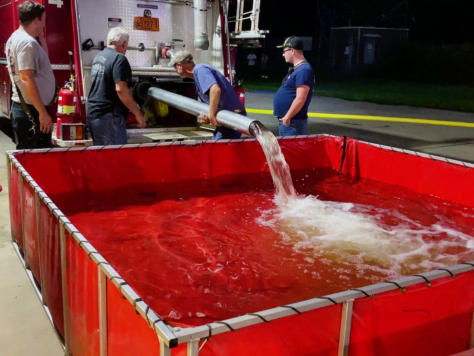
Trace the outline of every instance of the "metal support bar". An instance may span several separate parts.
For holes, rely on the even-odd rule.
[[[252,0],[251,4],[251,10],[246,10],[246,0],[236,0],[235,16],[229,16],[229,23],[234,23],[234,32],[230,35],[234,39],[253,39],[264,38],[266,33],[269,31],[263,30],[259,30],[259,23],[261,0]],[[247,25],[249,21],[250,25],[248,27]],[[246,26],[243,25],[245,21]]]
[[[199,352],[199,339],[195,339],[197,340],[191,340],[191,341],[187,343],[187,356],[198,356]]]
[[[474,310],[473,308],[471,328],[470,337],[469,348],[474,348]]]
[[[171,356],[171,350],[166,344],[163,339],[159,338],[160,350],[160,356]]]
[[[69,316],[67,300],[68,293],[67,288],[67,281],[66,256],[66,244],[65,229],[63,221],[59,221],[60,227],[60,246],[61,268],[61,273],[62,295],[63,309],[64,331],[65,355],[72,355],[69,344]]]
[[[18,176],[20,189],[19,193],[20,197],[20,217],[21,225],[20,238],[22,242],[22,247],[23,251],[22,251],[25,255],[25,249],[24,218],[24,209],[23,205],[24,203],[23,199],[24,195],[24,178],[21,174],[19,169],[17,169]],[[28,264],[25,257],[25,264],[28,269]]]
[[[162,67],[158,68],[150,67],[137,66],[133,66],[132,68],[131,66],[132,72],[156,72],[157,74],[160,72],[164,72],[168,73],[177,74],[175,69],[172,67]],[[91,68],[90,65],[89,67],[85,67],[87,68]]]
[[[228,12],[228,3],[222,6],[222,14],[224,17],[224,28],[221,32],[225,37],[225,48],[227,56],[227,61],[228,73],[231,85],[234,85],[234,69],[236,69],[232,67],[231,55],[230,50],[230,33],[229,29]],[[225,66],[226,62],[225,64],[224,62],[224,68]],[[225,59],[224,57],[224,61],[225,63]]]
[[[129,46],[128,45],[127,50],[134,50],[140,52],[148,51],[152,51],[153,53],[153,64],[158,64],[159,58],[159,51],[158,47],[148,47],[142,46],[138,45],[140,46]]]
[[[86,87],[86,83],[84,75],[83,60],[83,52],[80,47],[81,22],[79,16],[79,8],[78,4],[79,2],[78,0],[74,0],[74,10],[75,20],[77,31],[76,35],[77,37],[78,47],[74,50],[78,51],[79,65],[80,78],[82,83],[82,91],[83,89],[82,96],[83,94],[85,98],[87,94]],[[76,74],[76,79],[77,77],[77,72]],[[82,102],[82,97],[81,100]]]
[[[258,31],[259,19],[260,4],[260,0],[253,0],[252,16],[251,23],[251,31]]]
[[[341,320],[341,324],[339,341],[338,356],[347,356],[349,353],[349,348],[351,328],[352,315],[354,299],[353,299],[343,302]]]
[[[98,280],[99,302],[99,322],[100,344],[100,356],[107,356],[108,352],[108,346],[107,342],[108,338],[107,315],[107,278],[105,274],[98,265]]]
[[[159,56],[159,49],[156,47],[148,47],[142,46],[138,45],[140,46],[127,46],[127,50],[129,51],[131,50],[141,52],[148,51],[152,51],[153,53],[153,64],[158,64]],[[100,46],[93,46],[88,49],[88,51],[92,50],[101,51],[105,48],[107,48],[107,46],[102,47]],[[68,68],[69,70],[69,65]]]
[[[244,0],[237,0],[236,10],[235,25],[235,33],[239,33],[242,32],[242,15],[244,8]]]
[[[199,113],[203,112],[207,113],[209,109],[209,105],[190,98],[157,88],[151,87],[148,91],[148,95],[156,99],[179,109],[185,112],[195,115],[199,115]],[[217,121],[223,125],[248,135],[254,136],[254,126],[259,125],[263,126],[259,121],[250,119],[245,116],[226,110],[222,110],[217,113]]]
[[[10,200],[11,188],[11,175],[12,167],[13,163],[11,159],[9,159],[9,155],[7,154],[6,158],[7,174],[7,182],[9,198]],[[12,232],[11,235],[12,241],[14,241]],[[9,208],[12,209],[12,207]]]
[[[40,288],[43,288],[43,279],[44,277],[40,267],[42,266],[41,259],[42,259],[41,255],[42,235],[41,230],[43,220],[42,219],[40,206],[41,202],[41,200],[39,196],[39,193],[37,189],[35,189],[35,194],[34,198],[35,200],[36,224],[37,246],[38,253],[39,269],[39,278],[38,282],[40,286]],[[43,303],[44,305],[44,300]]]

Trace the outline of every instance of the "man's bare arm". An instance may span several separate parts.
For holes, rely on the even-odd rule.
[[[39,112],[40,130],[45,133],[51,133],[53,124],[52,120],[45,106],[42,101],[39,91],[34,78],[34,70],[20,70],[20,79],[24,88],[25,88],[26,95],[29,101],[35,108]]]
[[[209,90],[209,96],[210,100],[209,109],[209,113],[208,115],[211,122],[214,126],[220,126],[220,125],[217,121],[216,114],[217,116],[217,110],[221,95],[221,90],[220,86],[216,83],[211,86]]]
[[[115,83],[115,89],[119,98],[124,105],[133,113],[137,120],[139,128],[144,128],[146,125],[145,119],[138,105],[133,98],[130,88],[128,86],[127,82],[123,81]]]
[[[210,123],[215,126],[221,126],[217,121],[217,110],[220,99],[221,93],[221,87],[216,83],[210,87],[209,92],[209,109],[208,114],[200,113],[199,117],[203,123]]]

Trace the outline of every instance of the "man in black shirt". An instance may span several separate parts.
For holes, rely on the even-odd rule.
[[[87,122],[91,131],[94,145],[114,145],[127,143],[126,121],[129,111],[135,115],[139,128],[146,127],[145,120],[138,105],[134,100],[130,89],[132,74],[131,67],[125,55],[127,49],[129,37],[128,33],[122,27],[115,27],[110,30],[107,36],[107,48],[97,54],[93,61],[91,73],[92,84],[88,99],[87,110]]]

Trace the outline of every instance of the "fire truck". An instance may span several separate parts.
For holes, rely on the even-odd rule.
[[[139,0],[35,0],[46,7],[46,23],[45,32],[51,61],[57,84],[60,88],[68,81],[77,99],[71,114],[71,121],[76,125],[84,125],[86,121],[86,104],[91,82],[91,64],[96,54],[106,46],[106,34],[112,27],[121,26],[128,30],[130,38],[126,56],[131,64],[133,77],[133,95],[147,117],[147,129],[134,128],[135,124],[132,114],[127,120],[129,143],[189,139],[205,139],[212,136],[211,128],[199,124],[195,116],[181,112],[170,106],[149,98],[147,94],[149,87],[156,87],[190,97],[195,97],[193,83],[182,80],[168,64],[173,54],[180,50],[185,49],[193,53],[196,63],[207,63],[217,68],[231,81],[243,101],[245,93],[235,82],[235,59],[237,48],[242,45],[257,46],[267,31],[258,29],[260,0]],[[11,84],[6,66],[5,43],[12,32],[19,26],[18,7],[25,0],[0,0],[0,116],[10,117]],[[86,137],[63,136],[59,128],[53,132],[53,142],[60,146],[91,145],[91,140]]]

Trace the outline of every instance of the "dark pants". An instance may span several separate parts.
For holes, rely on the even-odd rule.
[[[33,121],[29,118],[23,110],[22,105],[13,101],[11,106],[12,120],[12,124],[14,136],[14,140],[18,149],[53,148],[51,141],[51,134],[46,134],[40,131],[39,114],[35,108],[31,105],[27,105],[33,118]]]
[[[289,126],[285,126],[280,120],[279,123],[279,135],[282,136],[307,135],[307,120],[291,120]]]
[[[240,139],[241,137],[241,133],[232,129],[226,127],[220,126],[219,125],[214,132],[213,138],[214,140],[227,139]]]
[[[240,139],[242,135],[241,133],[228,127],[220,126],[215,129],[213,137],[214,140],[227,139]],[[233,111],[243,116],[247,116],[246,109],[242,109]]]
[[[122,116],[112,113],[108,113],[102,116],[88,116],[87,121],[93,140],[94,145],[118,145],[127,144],[127,136],[125,118]]]

